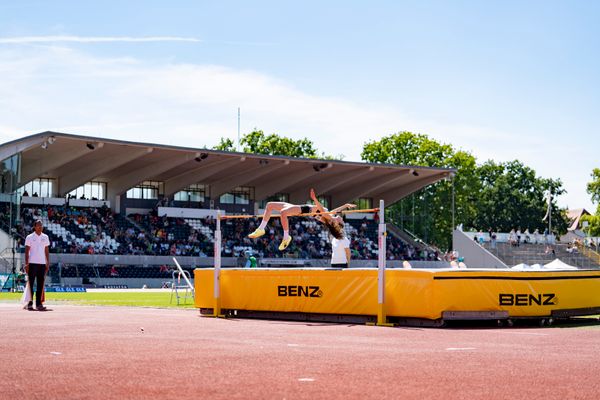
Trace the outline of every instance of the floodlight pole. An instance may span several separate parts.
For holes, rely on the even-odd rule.
[[[452,230],[453,232],[456,228],[455,219],[455,186],[454,177],[453,175],[451,179],[452,189],[452,205],[451,203],[452,211]]]
[[[552,209],[552,199],[551,194],[548,195],[550,196],[549,199],[548,209],[549,227],[549,234],[552,238],[552,215],[551,217]]]

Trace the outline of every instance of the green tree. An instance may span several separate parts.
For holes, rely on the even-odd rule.
[[[598,216],[600,216],[600,168],[595,168],[592,172],[591,177],[592,175],[592,181],[587,184],[587,191],[591,196],[592,202],[593,202],[598,204],[596,214]]]
[[[312,141],[305,139],[295,140],[275,134],[266,135],[260,130],[256,130],[242,137],[241,142],[244,152],[259,154],[276,155],[281,155],[295,157],[317,158],[317,152]]]
[[[535,171],[518,161],[499,163],[489,161],[478,167],[475,157],[468,152],[454,149],[452,145],[439,143],[426,135],[407,132],[400,132],[366,144],[363,148],[362,157],[364,161],[435,167],[449,167],[458,169],[454,179],[455,209],[455,224],[462,223],[466,229],[485,230],[492,228],[499,231],[507,231],[516,227],[544,230],[546,225],[542,220],[548,208],[544,195],[547,190],[553,194],[552,215],[553,231],[564,232],[567,226],[566,212],[556,206],[556,197],[564,192],[561,181],[537,177]],[[424,240],[445,248],[450,247],[452,224],[452,182],[441,181],[407,197],[391,207],[391,217],[394,222],[411,231]]]
[[[409,196],[388,208],[393,222],[412,232],[427,242],[433,243],[442,248],[449,248],[451,244],[452,220],[452,193],[454,188],[456,223],[463,221],[473,221],[475,217],[475,198],[480,184],[476,174],[477,169],[475,157],[468,152],[454,149],[451,145],[439,143],[425,135],[404,131],[385,137],[378,141],[372,141],[365,144],[361,156],[364,161],[376,163],[386,163],[421,166],[454,168],[458,170],[453,182],[443,181],[427,187]]]
[[[600,237],[600,215],[596,214],[598,215],[586,215],[581,217],[581,222],[587,221],[589,225],[585,228],[583,228],[584,232],[588,235],[594,237]]]
[[[228,138],[221,138],[219,144],[213,147],[213,149],[223,151],[231,151],[229,152],[235,151],[235,148],[234,141]]]
[[[567,225],[566,210],[558,208],[555,198],[564,193],[560,179],[555,180],[537,177],[534,170],[517,160],[503,163],[497,163],[490,160],[481,165],[478,170],[479,177],[481,184],[481,191],[477,199],[477,216],[471,227],[480,230],[491,228],[498,231],[506,232],[516,228],[544,231],[548,223],[543,221],[547,209],[546,191],[550,191],[552,195],[552,230],[558,232],[565,232]]]
[[[308,158],[333,159],[342,160],[343,155],[335,156],[327,155],[323,153],[319,153],[315,147],[313,142],[306,138],[296,140],[275,134],[265,135],[263,131],[259,130],[255,130],[241,137],[242,151],[247,153]],[[221,138],[220,142],[214,149],[225,151],[234,151],[235,147],[232,139]]]
[[[595,168],[592,172],[591,176],[593,180],[587,184],[587,191],[591,196],[592,202],[597,203],[596,215],[590,216],[583,216],[582,221],[588,221],[588,227],[584,229],[587,235],[598,237],[600,234],[600,168]]]

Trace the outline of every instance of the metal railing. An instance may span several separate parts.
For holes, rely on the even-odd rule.
[[[580,243],[575,244],[580,253],[587,257],[597,264],[600,265],[600,253],[599,253],[588,247]]]

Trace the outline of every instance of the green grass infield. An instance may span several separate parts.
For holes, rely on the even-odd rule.
[[[67,293],[61,292],[50,292],[46,293],[46,304],[92,305],[101,306],[121,306],[144,307],[167,308],[194,308],[193,300],[189,299],[185,300],[180,297],[180,305],[177,305],[176,299],[174,294],[171,302],[171,292],[145,292],[133,291],[131,292],[71,292]],[[0,292],[0,302],[19,302],[23,293],[16,293]],[[187,304],[182,303],[187,300]]]

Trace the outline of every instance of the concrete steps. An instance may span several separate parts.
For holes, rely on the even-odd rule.
[[[542,244],[522,244],[518,247],[514,247],[507,243],[497,243],[495,249],[491,248],[490,243],[486,243],[485,248],[495,255],[508,265],[511,266],[522,263],[531,265],[536,264],[545,264],[550,262],[557,258],[566,263],[581,268],[600,269],[600,264],[578,252],[570,253],[566,251],[568,245],[564,244],[556,244],[552,246],[556,254],[546,253],[546,245]]]

